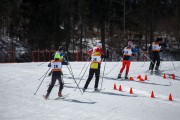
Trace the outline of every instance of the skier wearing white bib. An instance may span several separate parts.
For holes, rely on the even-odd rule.
[[[154,67],[155,66],[155,73],[158,74],[159,74],[159,70],[160,60],[160,55],[159,54],[161,47],[162,38],[156,38],[158,39],[154,42],[153,42],[151,47],[150,48],[151,55],[152,59],[151,57],[152,61],[149,68],[150,68],[151,72],[152,75]],[[156,66],[154,65],[156,64]]]
[[[58,50],[52,55],[53,59],[57,53],[58,54],[62,57],[62,65],[68,65],[68,62],[67,55],[65,54],[62,46],[59,46]],[[48,76],[51,76],[52,72],[51,70],[50,73],[49,72]]]
[[[56,80],[58,80],[60,85],[59,88],[58,96],[61,97],[62,95],[62,91],[64,84],[62,77],[63,73],[62,72],[62,62],[63,56],[60,56],[59,52],[58,54],[57,52],[54,56],[54,60],[51,61],[51,63],[49,63],[48,67],[51,67],[52,69],[52,76],[50,84],[47,91],[47,94],[44,96],[46,100],[48,98],[55,84]]]
[[[135,49],[132,41],[129,41],[128,44],[128,46],[124,48],[122,52],[123,52],[123,53],[122,68],[121,68],[117,78],[119,78],[117,79],[121,78],[121,76],[125,68],[126,68],[125,75],[125,79],[128,79],[128,75],[131,62],[132,58],[133,55],[137,55],[135,54],[138,53],[138,49],[136,47]]]
[[[100,66],[102,61],[102,57],[104,54],[104,53],[101,47],[97,45],[97,46],[92,49],[91,48],[88,52],[89,55],[91,55],[91,61],[89,73],[89,76],[84,86],[83,91],[84,93],[87,88],[89,84],[92,79],[94,74],[95,74],[96,79],[95,80],[94,90],[97,91],[99,91],[98,87],[100,74]]]

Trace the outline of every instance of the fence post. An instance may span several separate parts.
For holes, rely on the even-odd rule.
[[[13,53],[14,57],[14,64],[16,61],[15,62],[16,59],[16,53],[17,52],[13,51],[14,55]]]
[[[40,51],[38,49],[38,62],[40,62]]]
[[[42,51],[43,53],[44,63],[45,61],[45,59],[44,50]]]
[[[50,60],[50,51],[48,51],[49,55],[48,53],[49,57],[49,62]]]
[[[144,61],[147,61],[147,58],[144,56]],[[147,55],[147,51],[142,51],[146,54],[145,55]]]
[[[4,61],[4,52],[2,51],[1,50],[2,54],[2,64]]]
[[[10,64],[10,59],[9,50],[9,48],[7,52],[8,58],[9,61],[8,61]]]
[[[34,51],[30,51],[32,52],[32,60],[34,63],[34,53],[33,55]]]
[[[4,63],[4,52],[2,51],[1,50],[2,54],[2,63]]]
[[[82,62],[83,60],[83,49],[82,51]]]
[[[78,50],[76,50],[76,61],[78,61]]]

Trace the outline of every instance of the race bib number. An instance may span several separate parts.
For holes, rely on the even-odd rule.
[[[131,49],[124,49],[124,55],[131,56],[132,54],[132,53]]]
[[[62,67],[62,63],[60,62],[55,62],[51,63],[51,68],[54,69],[61,69]]]
[[[92,62],[90,66],[90,68],[94,69],[98,69],[98,63],[96,62],[97,63],[93,62]]]
[[[91,61],[96,62],[100,62],[101,61],[101,57],[99,56],[91,56]]]
[[[152,46],[152,50],[156,50],[159,51],[161,47],[157,44],[153,44]]]

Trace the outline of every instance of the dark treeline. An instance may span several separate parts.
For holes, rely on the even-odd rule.
[[[103,49],[105,49],[105,43],[105,39],[109,39],[106,44],[118,48],[125,44],[124,41],[131,37],[135,40],[137,40],[139,45],[143,42],[144,44],[147,43],[152,42],[154,36],[154,32],[165,32],[171,35],[173,34],[175,36],[177,44],[179,44],[180,26],[179,22],[180,20],[180,4],[179,0],[1,0],[0,9],[0,34],[24,42],[30,45],[32,49],[52,49],[56,48],[60,45],[63,45],[66,49],[68,51],[71,45],[72,51],[79,47],[80,51],[86,47],[83,42],[83,37],[86,41],[86,38],[98,37],[102,40]],[[145,36],[144,41],[140,41],[144,35]]]

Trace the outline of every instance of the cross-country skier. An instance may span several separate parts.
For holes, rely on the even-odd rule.
[[[63,74],[62,69],[62,62],[63,56],[60,56],[59,52],[58,54],[57,52],[54,56],[54,60],[50,61],[52,62],[48,64],[49,65],[47,66],[52,68],[52,76],[50,84],[47,91],[47,94],[44,96],[46,100],[48,98],[51,92],[51,91],[53,88],[55,84],[56,80],[58,80],[60,85],[59,88],[58,96],[61,97],[62,95],[62,91],[64,83],[62,77]]]
[[[121,67],[120,72],[118,75],[118,78],[121,78],[122,73],[126,66],[125,79],[128,79],[128,74],[130,66],[131,60],[132,60],[132,56],[136,54],[138,51],[138,50],[136,47],[135,49],[132,41],[129,41],[128,44],[128,46],[124,48],[122,52],[123,52],[122,69]]]
[[[162,38],[157,38],[155,42],[154,41],[150,47],[151,56],[152,62],[150,63],[150,67],[148,68],[152,71],[149,73],[153,74],[154,65],[155,67],[155,74],[159,74],[159,70],[160,60],[160,55],[159,54],[161,47]],[[156,63],[156,67],[155,64],[155,62]]]
[[[95,80],[94,90],[98,92],[100,91],[98,88],[100,73],[100,67],[102,60],[104,56],[104,52],[98,43],[94,48],[89,50],[88,53],[91,57],[91,62],[90,66],[89,75],[87,80],[84,86],[83,91],[84,93],[85,91],[88,87],[89,84],[92,79],[94,74],[95,74],[96,79]]]
[[[64,53],[63,48],[62,46],[59,46],[58,50],[52,55],[54,60],[55,55],[58,54],[63,57],[62,60],[62,65],[68,65],[68,62],[67,55]],[[52,72],[51,70],[50,73],[48,75],[49,77],[52,73]]]
[[[66,64],[68,60],[66,52],[65,53],[62,46],[59,46],[58,50],[52,55],[54,59],[55,54],[58,53],[61,55],[59,56],[63,56],[63,59],[62,64],[64,65],[68,65]]]

